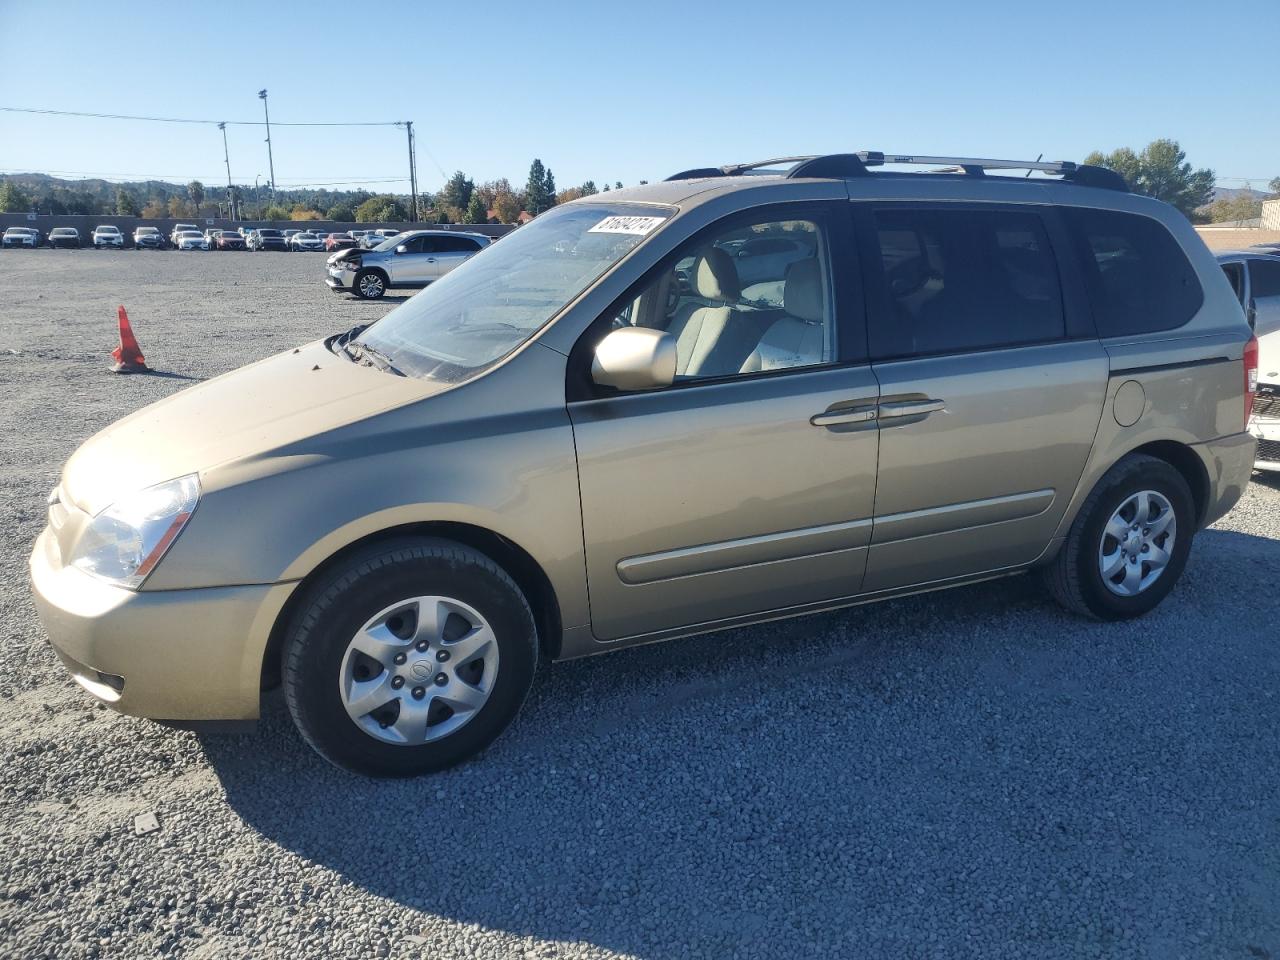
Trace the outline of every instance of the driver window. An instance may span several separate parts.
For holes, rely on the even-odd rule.
[[[677,253],[672,267],[647,286],[613,318],[613,327],[640,326],[668,331],[677,343],[677,380],[704,379],[830,363],[835,358],[834,324],[826,238],[820,224],[809,220],[764,221],[701,236]]]

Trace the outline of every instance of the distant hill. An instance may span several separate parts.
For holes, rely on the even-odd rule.
[[[1262,189],[1254,188],[1239,188],[1215,187],[1213,197],[1213,201],[1224,200],[1232,200],[1242,195],[1250,193],[1259,198],[1264,199],[1270,199],[1280,195],[1274,194]]]

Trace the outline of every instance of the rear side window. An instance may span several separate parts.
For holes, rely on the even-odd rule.
[[[478,249],[478,245],[473,239],[462,237],[442,237],[438,239],[437,251],[442,253],[455,252],[473,253]]]
[[[1269,261],[1256,259],[1249,262],[1251,296],[1256,298],[1280,296],[1280,261]]]
[[[1062,213],[1075,244],[1099,334],[1102,338],[1176,329],[1187,323],[1201,307],[1204,295],[1195,271],[1176,240],[1162,224],[1152,218],[1128,213],[1081,208],[1063,208]]]
[[[1225,275],[1228,279],[1237,298],[1243,302],[1244,296],[1244,282],[1243,265],[1235,262],[1228,262],[1221,265]]]
[[[878,209],[874,214],[884,308],[871,330],[872,354],[877,357],[910,356],[979,350],[1064,339],[1066,335],[1064,310],[1056,262],[1040,215],[1030,211],[918,208]]]

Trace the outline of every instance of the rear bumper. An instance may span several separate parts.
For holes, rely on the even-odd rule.
[[[1259,470],[1280,471],[1280,419],[1255,417],[1250,425],[1250,433],[1257,441],[1257,452],[1254,466]]]
[[[1250,481],[1255,462],[1257,441],[1250,433],[1242,432],[1199,444],[1193,445],[1192,449],[1199,455],[1209,477],[1209,492],[1202,526],[1207,526],[1224,516],[1235,506]]]
[[[167,591],[135,592],[116,587],[62,564],[52,535],[47,528],[37,541],[30,562],[33,599],[53,649],[83,689],[122,714],[165,720],[252,720],[258,717],[262,663],[272,626],[295,584],[255,585]]]

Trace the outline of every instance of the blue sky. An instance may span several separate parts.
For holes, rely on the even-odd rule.
[[[504,176],[521,186],[535,155],[551,167],[561,188],[583,182],[656,180],[685,167],[790,154],[870,149],[963,155],[1081,159],[1089,150],[1177,138],[1195,165],[1213,167],[1226,187],[1251,177],[1258,188],[1280,173],[1280,131],[1274,99],[1278,0],[1240,0],[1227,10],[1199,0],[1074,0],[1070,3],[912,0],[908,3],[805,2],[427,3],[49,2],[0,0],[0,106],[233,120],[261,119],[257,89],[268,87],[273,121],[413,120],[418,133],[420,181],[430,191],[457,168],[479,181]],[[214,127],[0,113],[0,169],[225,182],[221,136]],[[396,128],[272,128],[278,185],[407,177],[403,132]],[[230,127],[231,172],[241,184],[268,173],[261,127]],[[350,77],[353,71],[377,65],[379,74]],[[384,187],[407,192],[407,181]]]

